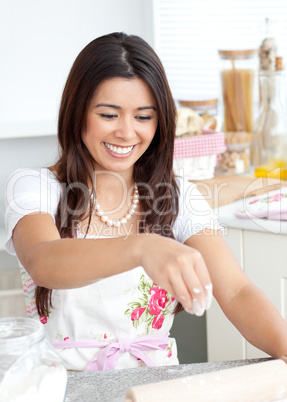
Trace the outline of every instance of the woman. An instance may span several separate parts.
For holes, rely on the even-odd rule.
[[[48,169],[15,171],[8,182],[6,222],[8,234],[6,249],[16,254],[20,262],[24,290],[26,294],[28,315],[41,321],[45,326],[47,337],[59,351],[68,369],[93,370],[158,365],[177,364],[176,342],[168,336],[175,313],[184,308],[192,314],[201,315],[210,307],[213,286],[215,296],[224,312],[249,342],[276,358],[287,352],[287,325],[275,308],[244,274],[221,236],[216,218],[194,185],[173,176],[172,163],[175,126],[175,107],[163,68],[157,56],[149,45],[137,36],[115,33],[95,39],[79,54],[71,70],[64,90],[59,114],[58,135],[61,152],[58,162]]]

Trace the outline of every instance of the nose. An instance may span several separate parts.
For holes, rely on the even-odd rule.
[[[120,138],[126,141],[128,141],[136,137],[136,132],[135,130],[133,118],[127,117],[123,118],[122,117],[119,121],[118,127],[116,128],[115,133],[114,133],[117,138]]]

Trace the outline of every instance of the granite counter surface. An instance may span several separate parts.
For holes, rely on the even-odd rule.
[[[194,375],[236,367],[265,361],[270,359],[265,359],[237,360],[233,361],[202,363],[186,364],[175,366],[154,367],[103,371],[91,372],[76,372],[70,371],[68,374],[68,390],[66,402],[123,402],[125,399],[126,390],[133,386],[169,380],[187,376]]]

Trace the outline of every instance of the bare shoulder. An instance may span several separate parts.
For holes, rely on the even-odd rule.
[[[58,169],[57,165],[54,165],[46,168],[56,177],[58,176]]]

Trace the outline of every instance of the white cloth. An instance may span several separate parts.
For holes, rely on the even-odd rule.
[[[99,281],[94,284],[75,289],[53,290],[52,302],[53,307],[48,318],[38,316],[36,308],[34,295],[35,285],[32,279],[23,266],[19,263],[23,287],[26,299],[27,315],[44,323],[47,338],[50,342],[95,340],[101,342],[109,342],[118,338],[131,339],[139,336],[150,335],[169,332],[174,318],[173,311],[177,302],[165,290],[159,287],[149,278],[141,266],[128,271]],[[16,256],[12,239],[12,233],[18,221],[27,214],[38,211],[49,213],[55,219],[60,194],[63,188],[53,173],[45,168],[37,170],[25,169],[18,170],[10,176],[7,184],[6,199],[6,213],[5,220],[7,233],[6,250]],[[190,183],[179,177],[178,182],[180,188],[179,213],[173,228],[176,240],[183,243],[192,235],[208,227],[215,229],[220,229],[217,220],[209,206],[194,184]],[[64,362],[67,369],[78,370],[83,370],[100,349],[82,348],[58,350]],[[174,339],[170,338],[168,349],[145,352],[156,365],[169,365],[178,364],[176,343]],[[141,366],[142,362],[126,352],[120,354],[116,369],[129,368]],[[85,237],[80,232],[78,237]]]

